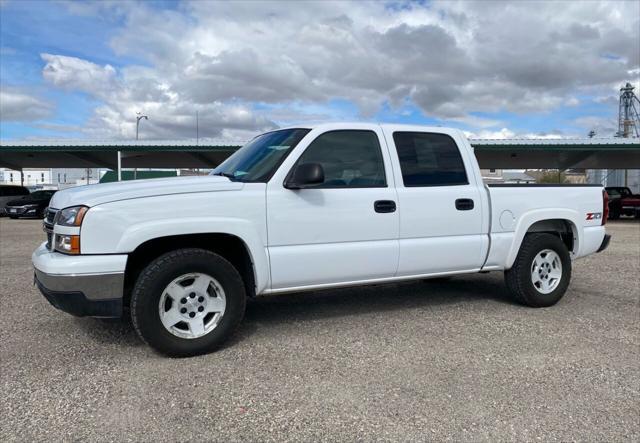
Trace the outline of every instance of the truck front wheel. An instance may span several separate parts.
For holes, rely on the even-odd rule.
[[[204,249],[188,248],[173,251],[165,254],[152,261],[138,276],[131,298],[131,314],[134,327],[142,340],[161,353],[175,357],[186,357],[211,352],[220,346],[234,331],[244,316],[246,300],[246,293],[242,279],[235,267],[220,255]]]
[[[571,260],[566,246],[559,237],[551,234],[541,233],[533,233],[525,236],[519,252],[511,269],[505,271],[505,279],[508,289],[519,302],[532,307],[547,307],[556,304],[566,292],[571,278]]]

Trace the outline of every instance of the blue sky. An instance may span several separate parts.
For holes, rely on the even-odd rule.
[[[289,3],[127,2],[76,3],[8,0],[0,4],[0,85],[2,89],[0,138],[131,138],[137,110],[151,115],[143,134],[149,138],[191,138],[191,116],[198,110],[206,135],[215,138],[242,138],[271,127],[309,121],[359,120],[456,126],[478,136],[583,136],[592,128],[604,136],[615,130],[617,88],[626,81],[638,82],[638,20],[634,15],[637,4],[618,5],[626,19],[614,14],[603,16],[613,5],[570,3],[523,3],[506,8],[499,3],[483,8],[474,3],[443,2],[333,3],[308,3],[298,8]]]

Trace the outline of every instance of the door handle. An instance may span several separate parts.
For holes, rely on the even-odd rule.
[[[375,212],[382,213],[391,213],[396,211],[396,204],[394,201],[390,200],[380,200],[374,202],[374,208]]]
[[[474,201],[471,199],[465,198],[461,198],[463,199],[459,199],[455,200],[455,206],[457,210],[462,210],[460,211],[468,210],[472,210],[474,207]]]

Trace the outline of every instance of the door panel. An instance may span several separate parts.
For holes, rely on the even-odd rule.
[[[398,205],[400,209],[399,260],[397,275],[401,276],[478,269],[483,262],[488,240],[482,228],[482,208],[480,190],[471,177],[467,177],[464,170],[471,171],[470,164],[464,155],[460,155],[454,138],[445,133],[437,133],[436,137],[413,140],[408,136],[394,138],[394,133],[410,134],[405,127],[395,131],[392,127],[385,130],[386,139],[394,144],[389,149],[392,156],[399,156],[394,170],[397,180]]]
[[[267,192],[269,247],[272,274],[272,289],[288,287],[341,282],[394,276],[398,261],[398,212],[384,213],[375,213],[374,204],[377,200],[396,200],[395,191],[390,188],[330,189],[312,189],[290,190],[283,187]]]
[[[267,187],[267,209],[268,245],[271,267],[272,289],[278,289],[310,285],[337,283],[395,276],[398,262],[398,242],[399,220],[398,211],[380,213],[375,211],[375,202],[382,200],[397,201],[389,166],[388,151],[377,146],[382,164],[379,169],[361,166],[356,158],[351,158],[347,147],[341,150],[338,157],[328,154],[332,158],[326,166],[330,179],[325,184],[326,188],[314,188],[291,190],[284,187],[281,174],[270,181]],[[303,163],[308,156],[315,162],[321,162],[323,157],[314,151],[308,151],[314,155],[302,156],[307,147],[317,146],[303,140],[292,154],[296,159],[290,161],[289,172],[300,158]],[[375,134],[376,143],[382,145],[383,139],[379,131],[369,131]],[[341,160],[346,166],[344,175],[340,170]],[[315,141],[324,135],[319,133]]]
[[[468,185],[464,186],[412,188],[398,188],[399,205],[401,209],[400,236],[400,254],[398,275],[405,275],[473,269],[480,266],[484,258],[486,235],[481,235],[481,212],[479,203],[470,210],[457,210],[454,202],[460,198],[468,198],[478,202],[479,193],[476,187]]]

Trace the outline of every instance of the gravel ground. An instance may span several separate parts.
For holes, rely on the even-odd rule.
[[[327,440],[564,440],[636,441],[640,440],[640,224],[629,220],[608,225],[613,241],[608,251],[575,262],[572,286],[556,307],[536,310],[513,304],[506,294],[501,274],[463,276],[446,283],[423,282],[263,297],[249,303],[245,321],[230,344],[215,354],[182,360],[164,358],[142,344],[129,324],[72,317],[51,307],[32,285],[31,252],[43,238],[38,221],[0,219],[0,371],[1,375],[0,434],[3,440],[94,440],[107,441],[196,440],[304,441]]]

